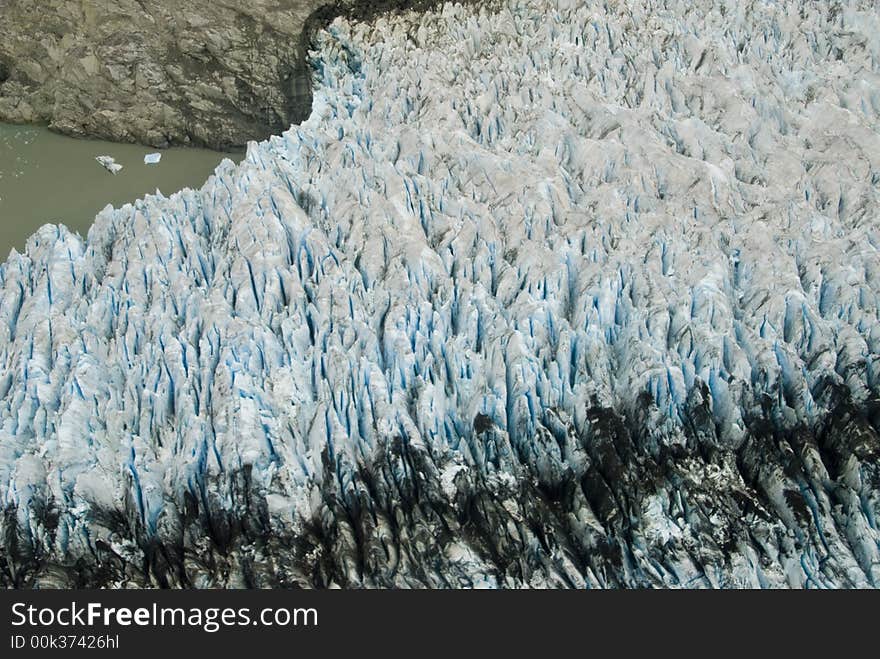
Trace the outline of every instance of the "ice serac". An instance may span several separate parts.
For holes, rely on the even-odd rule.
[[[45,226],[0,268],[0,500],[3,506],[0,578],[5,585],[318,586],[487,586],[864,587],[880,585],[880,425],[880,238],[877,217],[880,170],[880,17],[874,3],[632,1],[613,3],[507,0],[485,10],[454,6],[354,23],[338,20],[320,35],[313,59],[316,104],[309,121],[263,143],[253,143],[239,167],[226,160],[204,187],[101,212],[85,241],[58,226]]]

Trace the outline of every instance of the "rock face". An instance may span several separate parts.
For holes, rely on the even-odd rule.
[[[493,11],[453,7],[362,23],[337,20],[316,40],[314,112],[304,124],[250,148],[241,166],[226,161],[204,187],[104,211],[84,241],[61,227],[46,226],[0,269],[0,580],[5,585],[289,586],[866,587],[880,585],[880,232],[880,147],[877,7],[870,1],[848,3],[639,0],[601,5],[560,0],[505,0]]]
[[[306,61],[308,42],[315,28],[329,16],[342,11],[366,12],[396,3],[357,2],[331,4],[324,0],[120,0],[106,3],[97,0],[0,0],[0,121],[28,123],[44,122],[61,133],[152,145],[189,144],[223,149],[276,134],[307,117],[311,108],[310,75]]]

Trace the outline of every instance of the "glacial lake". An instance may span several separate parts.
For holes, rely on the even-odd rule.
[[[77,139],[56,134],[43,127],[0,124],[0,263],[6,260],[12,247],[23,252],[27,238],[45,223],[60,223],[85,237],[97,213],[108,204],[118,207],[159,190],[166,196],[185,187],[200,188],[223,158],[240,161],[245,152],[225,153],[193,148],[173,148],[161,150],[136,145]],[[114,176],[95,161],[95,156],[110,155],[124,168]],[[144,156],[150,153],[162,153],[161,163],[155,165],[144,165]]]

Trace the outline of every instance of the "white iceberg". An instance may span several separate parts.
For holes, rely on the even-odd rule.
[[[116,163],[114,158],[110,156],[103,155],[101,156],[97,156],[95,159],[99,164],[112,174],[117,174],[124,167],[120,164]]]
[[[162,157],[162,153],[152,153],[144,156],[144,164],[151,165],[160,163]]]

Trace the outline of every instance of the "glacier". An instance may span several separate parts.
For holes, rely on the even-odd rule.
[[[203,187],[102,210],[85,239],[56,224],[44,226],[0,268],[0,584],[9,587],[875,587],[880,585],[880,230],[880,13],[872,2],[630,0],[604,3],[567,0],[500,0],[389,14],[360,23],[339,18],[317,36],[311,62],[315,85],[313,113],[305,123],[249,148],[240,165],[225,160]]]

